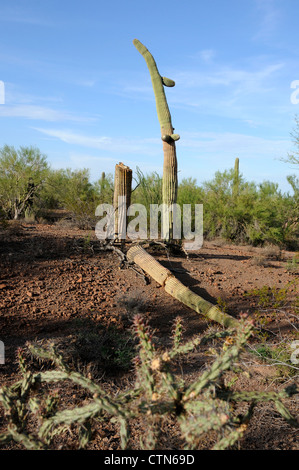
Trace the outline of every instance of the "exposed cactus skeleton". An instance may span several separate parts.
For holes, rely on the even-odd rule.
[[[171,87],[175,85],[174,81],[168,78],[161,76],[159,72],[155,61],[153,57],[146,47],[137,39],[133,40],[134,45],[144,58],[148,67],[150,74],[156,101],[156,105],[158,117],[161,129],[161,136],[163,143],[164,160],[163,171],[163,180],[162,187],[163,203],[169,206],[176,203],[177,197],[178,182],[177,175],[177,162],[175,142],[181,137],[177,134],[174,134],[174,129],[172,125],[170,113],[164,89],[164,86]],[[172,214],[170,214],[169,221],[169,232],[166,239],[170,241],[173,237],[173,221]]]
[[[114,229],[116,240],[120,237],[120,238],[124,239],[125,234],[126,230],[126,216],[128,208],[131,202],[132,170],[121,162],[115,166],[114,194],[115,225]]]

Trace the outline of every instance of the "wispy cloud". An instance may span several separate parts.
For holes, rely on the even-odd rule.
[[[69,152],[65,163],[66,167],[77,169],[88,168],[90,172],[91,181],[96,181],[99,179],[100,171],[105,171],[107,175],[109,173],[114,174],[116,164],[122,161],[122,156],[112,156],[110,157],[98,155],[93,155],[88,153],[74,152]],[[163,161],[157,162],[147,159],[134,159],[126,158],[124,163],[130,167],[133,171],[133,180],[135,176],[135,172],[137,167],[141,168],[143,173],[146,174],[156,172],[161,175],[163,171]],[[58,169],[61,168],[61,161],[58,161],[54,167]],[[134,187],[136,183],[134,181],[133,186]]]
[[[233,87],[234,90],[239,89],[246,90],[249,92],[268,88],[268,79],[276,73],[276,72],[284,67],[284,62],[278,62],[273,64],[265,64],[259,69],[254,70],[249,67],[248,68],[234,67],[227,65],[220,65],[215,69],[204,72],[194,70],[182,72],[178,72],[176,78],[176,83],[180,85],[181,88],[195,88],[222,86],[227,87]]]
[[[218,109],[221,115],[225,114],[232,115],[235,106],[242,105],[251,108],[254,103],[258,106],[261,101],[277,91],[277,80],[287,67],[283,60],[272,62],[268,57],[252,57],[243,60],[240,65],[220,63],[208,63],[206,67],[193,67],[189,69],[170,71],[170,75],[176,82],[175,91],[167,91],[167,98],[171,106],[190,107],[194,109],[204,106],[207,113]],[[136,82],[122,88],[122,92],[126,93],[128,97],[141,99],[145,100],[154,99],[153,91],[150,84],[141,86]],[[240,108],[234,110],[239,114]]]
[[[264,40],[271,39],[273,34],[276,30],[279,23],[280,17],[280,12],[276,4],[276,0],[255,0],[256,5],[259,16],[258,29],[253,38],[255,40],[266,39]]]
[[[26,104],[19,105],[6,105],[0,107],[0,117],[21,118],[32,120],[37,120],[54,122],[61,121],[88,122],[96,120],[96,118],[90,117],[86,117],[82,115],[78,116],[67,111],[53,109],[48,107]]]
[[[6,100],[7,104],[12,105],[31,105],[35,106],[36,105],[41,105],[45,103],[62,103],[63,101],[62,97],[58,94],[54,95],[48,94],[49,95],[36,94],[20,91],[20,87],[16,86],[15,84],[10,82],[6,82]]]
[[[81,87],[91,88],[95,86],[96,84],[96,80],[90,79],[80,79],[75,81],[76,85],[83,86]]]
[[[262,156],[265,158],[273,158],[280,157],[290,144],[289,140],[281,139],[272,139],[262,138],[257,136],[238,133],[228,132],[221,133],[217,132],[198,132],[192,133],[186,132],[182,134],[182,147],[193,149],[198,149],[207,154],[211,154],[218,155],[222,153],[237,154],[245,156],[248,158],[258,158]]]
[[[82,147],[104,150],[108,152],[117,152],[120,154],[130,153],[148,155],[152,156],[157,155],[161,152],[161,143],[160,139],[134,139],[116,138],[108,136],[91,136],[77,133],[71,130],[47,129],[39,128],[35,127],[34,129],[39,132],[50,137],[57,139],[65,143]]]
[[[201,50],[195,54],[190,57],[193,59],[202,61],[205,63],[211,63],[216,55],[216,51],[212,49],[203,49],[205,50]]]
[[[175,93],[168,94],[169,103],[172,108],[187,109],[210,116],[218,116],[246,121],[250,120],[256,123],[264,119],[265,110],[273,109],[283,104],[282,100],[284,96],[280,79],[285,72],[285,63],[279,61],[272,63],[265,59],[257,59],[255,64],[252,58],[239,66],[221,64],[217,66],[212,66],[203,71],[194,69],[173,73],[177,85]]]
[[[41,26],[45,27],[50,26],[56,26],[57,23],[52,22],[48,19],[38,16],[32,12],[31,13],[27,11],[22,8],[15,8],[8,7],[6,8],[2,8],[1,11],[0,22],[7,22],[14,23],[25,24],[33,26]]]

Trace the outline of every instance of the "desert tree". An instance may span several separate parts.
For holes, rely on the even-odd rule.
[[[288,157],[281,159],[284,161],[293,165],[298,165],[298,169],[299,167],[299,118],[297,114],[294,119],[295,121],[295,126],[293,130],[290,134],[293,140],[293,143],[295,147],[294,151],[292,153],[288,153]]]
[[[0,204],[7,217],[13,219],[18,219],[23,216],[26,210],[32,206],[34,200],[45,181],[48,174],[49,168],[45,155],[42,154],[38,148],[32,147],[21,147],[16,150],[13,146],[5,145],[0,150]]]

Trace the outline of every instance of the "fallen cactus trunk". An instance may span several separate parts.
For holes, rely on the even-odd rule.
[[[201,314],[208,319],[216,322],[225,327],[236,327],[239,323],[237,319],[223,312],[215,305],[204,299],[192,291],[178,280],[172,273],[172,272],[163,266],[153,257],[148,253],[139,245],[135,245],[128,250],[127,255],[128,261],[136,263],[139,266],[157,282],[162,285],[167,293],[198,313]]]

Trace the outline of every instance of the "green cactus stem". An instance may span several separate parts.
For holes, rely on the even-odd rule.
[[[164,86],[170,87],[174,87],[175,86],[175,82],[172,80],[166,77],[160,77],[162,78],[162,82]]]
[[[155,96],[157,112],[161,130],[161,136],[163,143],[164,162],[163,169],[162,196],[162,202],[168,206],[176,203],[177,197],[178,182],[177,173],[177,162],[175,142],[181,137],[173,133],[174,129],[172,125],[170,113],[164,89],[164,86],[171,87],[175,85],[174,81],[168,78],[161,76],[159,72],[155,61],[153,57],[146,47],[137,39],[134,39],[133,43],[138,51],[141,53],[145,60],[149,70]],[[173,221],[172,214],[170,214],[169,221],[169,232],[166,239],[168,241],[173,239]]]
[[[237,197],[239,194],[239,184],[240,180],[239,173],[239,158],[236,158],[235,161],[234,171],[233,188],[233,197]]]
[[[162,141],[169,143],[173,142],[171,141],[176,141],[180,139],[180,136],[177,134],[168,135],[166,134],[167,135],[162,135]]]

